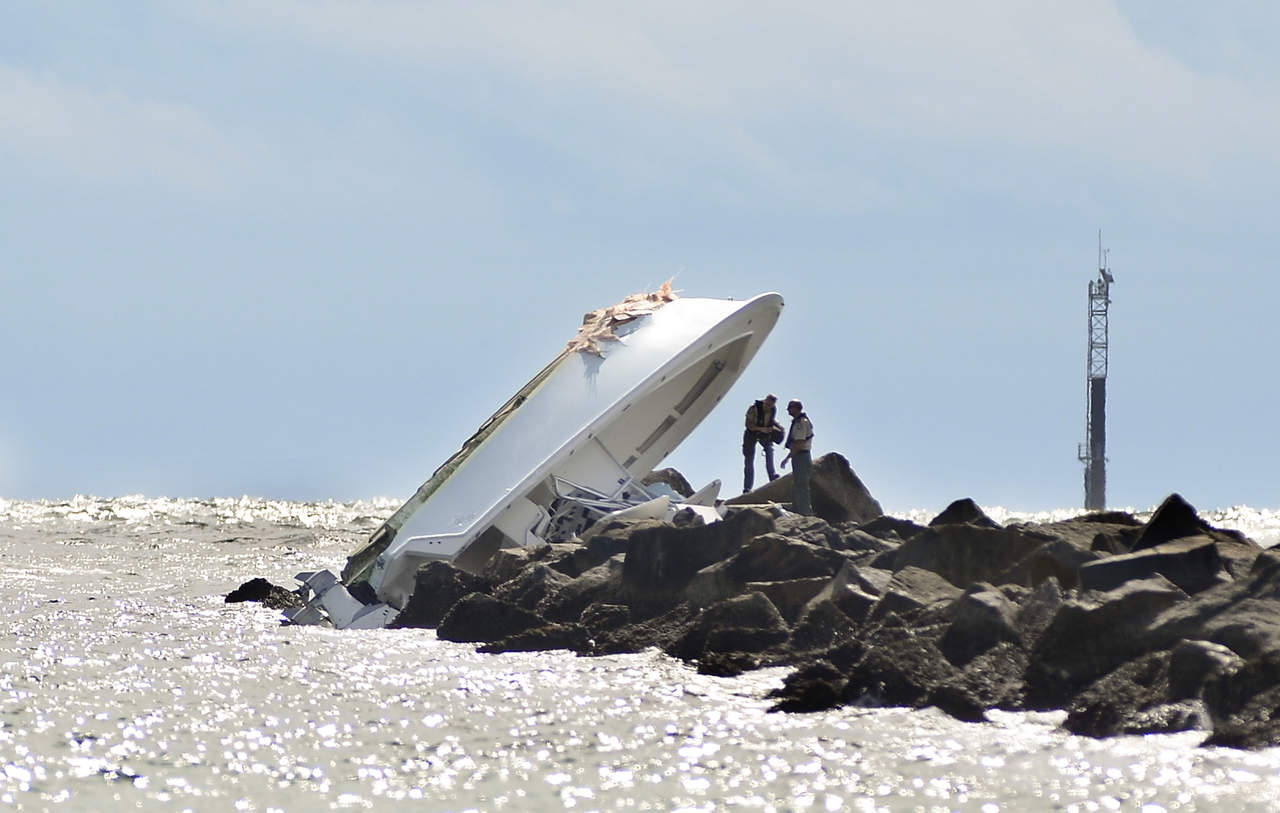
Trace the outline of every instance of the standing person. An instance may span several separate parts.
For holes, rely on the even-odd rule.
[[[785,468],[789,460],[793,460],[793,489],[792,508],[797,514],[812,515],[809,485],[811,465],[811,448],[813,433],[812,423],[804,412],[802,402],[798,399],[793,399],[788,403],[787,410],[793,419],[786,441],[788,454],[781,462],[781,467]]]
[[[755,401],[748,409],[746,413],[742,448],[744,457],[744,481],[743,494],[752,490],[754,479],[754,462],[755,448],[758,443],[763,450],[768,477],[770,481],[777,479],[773,456],[774,433],[781,433],[781,426],[775,421],[777,397],[772,392],[760,400]]]

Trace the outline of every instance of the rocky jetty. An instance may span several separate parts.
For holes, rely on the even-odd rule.
[[[1091,512],[1062,522],[1001,526],[967,499],[956,501],[926,526],[884,515],[843,457],[831,453],[814,462],[813,517],[786,512],[787,477],[731,501],[721,523],[616,522],[594,530],[588,541],[500,551],[478,576],[435,562],[418,570],[416,591],[394,626],[434,628],[442,639],[476,644],[485,652],[563,649],[586,656],[658,648],[708,674],[731,675],[760,667],[787,666],[793,670],[772,696],[778,711],[805,712],[852,704],[940,708],[963,720],[982,721],[987,710],[1065,710],[1068,730],[1089,736],[1202,730],[1207,744],[1248,748],[1280,744],[1280,554],[1237,533],[1210,527],[1181,496],[1171,494],[1145,524],[1122,512]]]

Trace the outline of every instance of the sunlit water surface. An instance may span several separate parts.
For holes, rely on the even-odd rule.
[[[1094,740],[1066,735],[1059,716],[993,713],[988,724],[963,724],[934,711],[843,709],[808,715],[769,714],[766,692],[780,683],[785,670],[766,670],[730,680],[703,676],[658,652],[585,659],[561,652],[485,656],[424,631],[341,631],[281,626],[278,614],[254,604],[224,604],[223,595],[254,575],[291,586],[294,572],[336,566],[397,506],[393,501],[342,503],[77,498],[67,502],[0,502],[0,593],[9,631],[0,647],[0,803],[21,810],[147,809],[240,810],[388,809],[407,802],[422,810],[678,810],[941,811],[1274,810],[1280,808],[1280,748],[1252,753],[1199,747],[1201,733]],[[1210,521],[1274,543],[1277,513],[1239,508],[1231,519],[1205,513]],[[1032,515],[988,509],[1001,522],[1054,519],[1057,512]]]

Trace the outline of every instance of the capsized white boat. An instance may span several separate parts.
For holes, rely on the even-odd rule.
[[[718,519],[718,480],[686,498],[640,482],[690,434],[734,384],[777,321],[784,303],[779,293],[765,293],[746,301],[677,297],[666,284],[657,292],[630,296],[615,306],[588,313],[577,335],[560,354],[493,415],[350,558],[339,579],[327,570],[297,574],[308,604],[287,614],[292,623],[330,623],[338,627],[377,628],[389,624],[411,597],[417,567],[432,560],[444,560],[476,573],[500,547],[539,545],[572,538],[610,514],[663,517],[689,507],[709,520]]]

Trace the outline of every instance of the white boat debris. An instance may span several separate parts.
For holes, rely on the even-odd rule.
[[[658,292],[631,295],[616,305],[589,313],[567,347],[480,427],[349,560],[340,579],[327,571],[298,573],[307,606],[287,613],[291,623],[330,623],[339,628],[374,628],[389,625],[411,596],[418,567],[438,559],[477,574],[498,548],[542,545],[576,538],[602,519],[614,516],[663,518],[688,508],[712,522],[720,517],[717,501],[720,483],[714,481],[687,498],[641,484],[643,479],[694,430],[736,381],[775,324],[784,304],[781,295],[769,292],[745,301],[677,297],[665,283]]]

